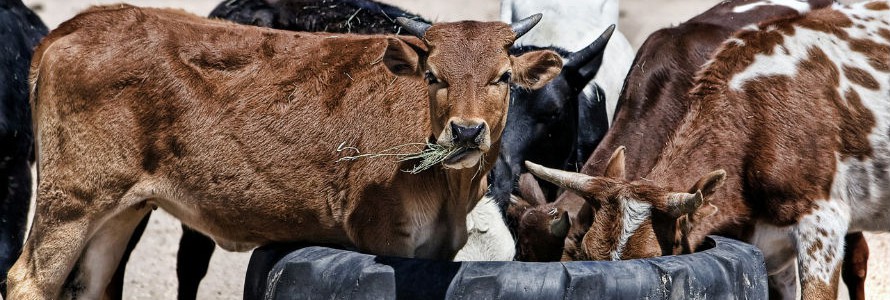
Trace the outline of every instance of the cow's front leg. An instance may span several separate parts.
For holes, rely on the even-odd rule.
[[[836,299],[842,261],[844,256],[844,237],[849,226],[849,208],[841,202],[836,200],[817,201],[815,209],[801,219],[793,230],[793,234],[798,254],[798,270],[803,300],[818,299]]]

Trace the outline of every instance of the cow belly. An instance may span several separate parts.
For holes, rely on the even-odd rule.
[[[289,202],[278,200],[232,198],[224,199],[207,199],[190,196],[191,192],[182,190],[172,185],[168,186],[155,184],[150,187],[154,193],[149,201],[168,212],[187,225],[210,237],[225,250],[238,252],[247,251],[271,242],[311,242],[350,245],[346,235],[340,227],[327,225],[336,223],[329,220],[330,216],[325,212],[312,210],[312,208],[295,205],[296,201]]]

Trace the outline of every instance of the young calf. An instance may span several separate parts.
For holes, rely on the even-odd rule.
[[[558,74],[563,62],[554,51],[536,51],[517,57],[507,53],[513,41],[535,25],[541,14],[514,24],[467,21],[432,25],[400,18],[400,25],[417,37],[286,32],[209,20],[175,10],[118,5],[93,8],[66,22],[48,35],[35,52],[31,72],[40,176],[35,221],[22,254],[9,273],[10,299],[101,298],[134,228],[153,205],[165,209],[187,225],[210,237],[226,250],[241,251],[276,242],[332,243],[374,254],[450,260],[467,240],[466,217],[485,191],[484,176],[496,159],[507,112],[510,83],[538,89]],[[402,172],[420,161],[363,160],[340,162],[337,148],[345,142],[367,152],[424,141],[451,150],[442,161],[417,174]]]
[[[775,283],[787,300],[795,296],[794,259],[798,260],[799,278],[804,299],[831,299],[836,296],[840,265],[844,255],[844,235],[849,231],[890,230],[890,218],[885,214],[890,208],[890,79],[890,6],[886,0],[817,10],[801,17],[780,20],[745,29],[726,42],[699,74],[691,94],[691,107],[653,168],[642,180],[628,181],[625,176],[623,147],[614,153],[601,178],[549,169],[529,163],[529,169],[535,174],[583,196],[594,209],[594,221],[574,259],[623,259],[692,252],[707,234],[723,234],[756,244],[764,253],[769,273],[787,280]]]

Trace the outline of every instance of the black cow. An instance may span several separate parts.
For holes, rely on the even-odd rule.
[[[33,134],[30,107],[28,97],[28,75],[31,58],[36,45],[47,34],[48,30],[41,20],[19,0],[0,0],[0,290],[5,298],[7,271],[20,255],[26,229],[27,216],[30,203],[32,181],[30,167],[33,161]]]
[[[572,53],[554,47],[546,48],[555,51],[566,60],[562,72],[546,86],[537,90],[528,90],[514,87],[511,93],[511,104],[507,122],[502,139],[502,146],[499,158],[490,174],[489,181],[491,185],[489,193],[501,207],[502,212],[506,212],[506,208],[511,194],[517,190],[517,183],[520,173],[525,171],[523,161],[539,161],[543,165],[566,170],[579,170],[583,163],[606,133],[608,125],[606,102],[603,90],[598,87],[590,94],[582,91],[592,81],[602,63],[603,49],[614,30],[613,25],[598,39],[582,50]],[[523,46],[510,49],[514,56],[525,52],[542,49],[534,46]],[[554,197],[555,186],[545,184],[550,197]]]
[[[277,1],[255,0],[229,0],[221,3],[210,13],[210,17],[230,20],[238,23],[294,31],[369,34],[402,34],[401,28],[394,21],[397,17],[401,17],[431,23],[420,16],[407,12],[397,7],[368,0],[283,0]]]

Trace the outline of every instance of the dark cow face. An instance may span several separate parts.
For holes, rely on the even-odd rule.
[[[516,259],[522,261],[544,262],[561,260],[564,242],[571,226],[569,214],[552,203],[547,203],[543,193],[532,175],[524,172],[520,177],[520,196],[511,196],[511,204],[507,212],[507,218],[516,223],[517,233],[517,254]]]
[[[540,14],[509,25],[498,22],[479,22],[469,21],[431,25],[402,18],[398,19],[402,27],[420,37],[429,50],[419,55],[414,48],[394,38],[383,60],[395,75],[422,76],[429,88],[432,134],[437,144],[457,151],[444,160],[445,167],[459,169],[476,167],[494,142],[499,142],[506,121],[511,84],[537,90],[558,75],[562,67],[562,59],[553,51],[532,51],[519,56],[513,56],[508,53],[513,41],[535,25],[540,19]]]
[[[612,156],[607,164],[605,175],[601,177],[594,177],[572,172],[551,169],[532,163],[526,163],[531,173],[583,197],[593,210],[593,223],[582,240],[584,258],[592,260],[613,260],[639,258],[673,254],[684,247],[685,235],[694,221],[693,216],[701,209],[711,208],[707,199],[723,184],[726,174],[723,170],[711,172],[692,185],[691,193],[673,192],[665,188],[646,182],[630,182],[625,179],[624,156],[624,147],[619,147]]]
[[[602,62],[602,54],[615,26],[607,29],[599,38],[584,49],[574,53],[562,52],[566,63],[559,75],[541,89],[533,90],[517,86],[513,87],[510,108],[499,157],[492,172],[492,196],[503,205],[517,186],[513,184],[524,169],[523,160],[532,160],[551,167],[562,168],[578,162],[583,162],[605,133],[608,126],[607,122],[605,102],[601,88],[590,91],[582,91],[596,74]],[[512,49],[511,52],[520,53],[535,50],[540,48],[526,46]],[[573,160],[574,156],[584,156]]]

